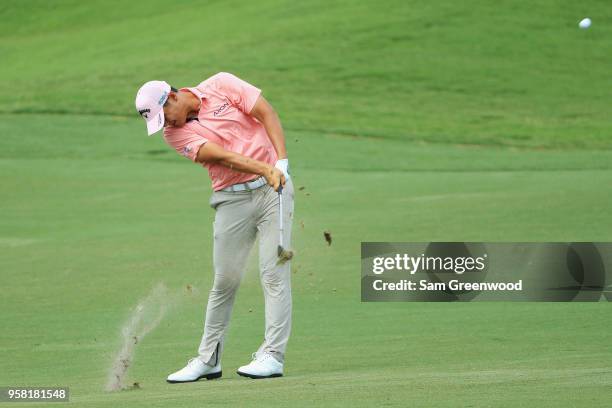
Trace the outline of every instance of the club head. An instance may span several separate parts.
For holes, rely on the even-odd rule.
[[[278,249],[278,256],[279,258],[277,262],[277,265],[283,264],[292,259],[294,255],[292,251],[286,250],[281,246],[279,244]]]

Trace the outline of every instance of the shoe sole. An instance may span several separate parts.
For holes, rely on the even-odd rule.
[[[282,377],[283,375],[284,374],[279,373],[275,374],[272,374],[268,376],[260,376],[246,373],[239,371],[237,371],[237,374],[241,376],[246,377],[253,379],[264,379],[269,378]]]
[[[179,383],[184,383],[195,382],[201,379],[212,380],[217,379],[222,377],[222,371],[220,371],[216,373],[205,374],[193,380],[184,381],[170,380],[166,380],[167,382],[172,384]]]

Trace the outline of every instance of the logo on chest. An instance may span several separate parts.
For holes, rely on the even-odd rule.
[[[225,103],[215,110],[214,109],[213,114],[215,117],[219,115],[229,107],[229,102],[225,102]]]

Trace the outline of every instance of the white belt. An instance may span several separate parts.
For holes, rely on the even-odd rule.
[[[249,191],[260,187],[267,184],[266,180],[262,175],[260,177],[252,181],[241,183],[236,184],[226,187],[220,191],[231,192]]]

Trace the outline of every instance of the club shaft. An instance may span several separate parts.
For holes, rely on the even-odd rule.
[[[279,192],[279,244],[282,248],[283,244],[283,205],[282,194],[283,193]]]

